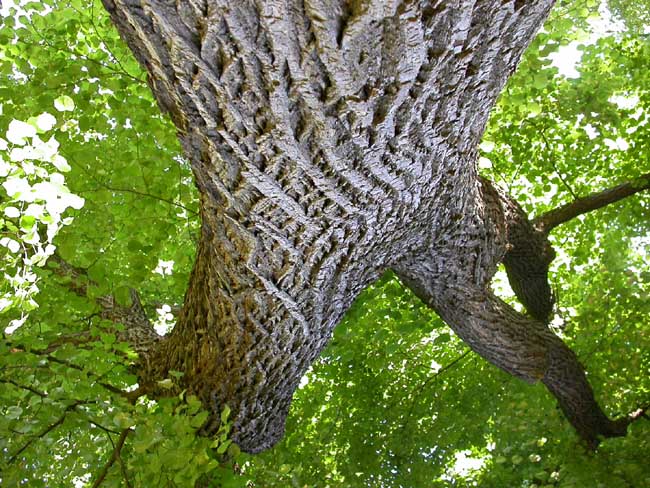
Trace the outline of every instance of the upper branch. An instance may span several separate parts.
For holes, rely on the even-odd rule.
[[[650,188],[650,172],[623,184],[577,199],[572,202],[545,213],[534,219],[533,224],[538,228],[547,234],[556,227],[578,216],[598,209],[621,200],[642,191]]]

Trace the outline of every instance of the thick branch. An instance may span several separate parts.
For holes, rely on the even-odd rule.
[[[526,213],[516,201],[493,185],[488,179],[481,178],[483,200],[488,207],[496,207],[503,216],[505,222],[507,249],[502,261],[505,267],[509,282],[517,297],[532,317],[543,322],[548,322],[553,309],[554,300],[548,280],[548,268],[555,255],[546,234],[540,231],[530,222]]]
[[[556,227],[578,216],[601,208],[619,201],[623,199],[650,188],[650,172],[635,179],[615,187],[580,198],[570,203],[549,211],[534,219],[533,224],[538,228],[547,234]]]
[[[441,317],[472,349],[494,365],[519,378],[532,383],[541,380],[557,399],[566,417],[591,448],[595,448],[602,438],[625,435],[629,419],[613,421],[606,416],[596,401],[582,366],[573,352],[541,321],[522,315],[464,273],[466,262],[463,258],[447,260],[442,257],[438,251],[426,256],[425,252],[403,263],[396,270],[401,279],[426,303],[434,309]],[[443,275],[437,270],[446,270]]]
[[[603,438],[626,436],[627,427],[631,420],[627,418],[612,420],[608,418],[597,403],[592,389],[586,377],[584,368],[575,355],[558,337],[554,336],[548,349],[548,368],[542,380],[544,384],[556,398],[563,413],[589,447],[594,450]]]

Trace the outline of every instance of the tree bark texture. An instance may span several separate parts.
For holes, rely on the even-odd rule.
[[[218,425],[218,412],[227,403],[234,414],[233,436],[244,451],[259,452],[280,440],[291,399],[302,375],[327,343],[333,329],[358,293],[392,267],[478,352],[506,371],[530,381],[542,379],[571,411],[575,395],[587,396],[600,413],[576,357],[540,321],[518,314],[486,290],[500,260],[510,257],[514,274],[526,274],[525,250],[510,238],[518,210],[508,212],[497,191],[476,176],[477,147],[491,107],[524,50],[547,15],[553,1],[487,0],[424,1],[252,0],[102,0],[115,25],[149,75],[149,83],[162,109],[170,114],[191,164],[201,199],[202,232],[196,260],[183,308],[173,333],[151,352],[142,377],[153,382],[173,370],[183,371],[183,387],[199,395],[215,417],[203,430],[209,435]],[[549,316],[550,290],[541,290],[543,304],[530,313],[541,320]],[[566,374],[582,389],[556,387]],[[573,370],[556,372],[558,364],[567,362]]]

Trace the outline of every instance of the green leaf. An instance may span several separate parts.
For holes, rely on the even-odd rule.
[[[20,228],[24,230],[31,230],[36,222],[36,218],[32,216],[28,215],[23,215],[20,219]]]
[[[194,428],[200,428],[205,422],[206,421],[209,414],[207,411],[203,411],[192,417],[190,421],[190,425]]]
[[[227,405],[225,405],[220,415],[220,419],[223,424],[225,424],[227,421],[231,412],[231,410],[229,406]]]
[[[16,420],[20,418],[23,412],[22,408],[18,406],[10,406],[7,410],[5,414],[6,418],[12,420]]]
[[[165,379],[157,381],[157,384],[161,387],[166,389],[170,389],[174,387],[174,384],[172,380],[168,378],[165,378]]]
[[[132,305],[131,294],[130,288],[126,286],[121,286],[115,289],[114,294],[116,301],[120,306],[125,307],[129,307]]]
[[[68,95],[62,95],[54,100],[54,106],[56,110],[60,112],[69,111],[73,111],[75,107],[74,102]]]
[[[228,449],[232,442],[233,441],[229,439],[217,446],[216,453],[219,454],[224,454]]]
[[[113,422],[118,428],[123,429],[129,428],[136,424],[135,423],[134,419],[129,416],[126,412],[118,412],[113,418]]]

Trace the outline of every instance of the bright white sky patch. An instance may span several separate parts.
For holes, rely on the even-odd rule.
[[[471,472],[480,470],[485,464],[489,456],[484,456],[479,458],[471,457],[473,453],[469,450],[466,450],[455,453],[456,460],[451,470],[450,474],[463,477],[467,477]]]
[[[171,311],[171,306],[167,304],[163,304],[161,307],[156,309],[157,313],[157,317],[153,324],[153,326],[158,335],[163,336],[172,330],[175,324],[175,318]]]
[[[5,17],[9,15],[11,8],[16,9],[18,15],[25,15],[25,11],[23,7],[28,5],[31,3],[39,3],[39,0],[0,0],[0,16]],[[46,5],[45,12],[51,11],[51,7]]]
[[[305,373],[301,379],[299,384],[298,389],[301,389],[305,387],[309,382],[309,372],[311,372],[311,366],[307,373]]]
[[[610,149],[615,150],[626,151],[629,147],[629,143],[624,139],[619,137],[615,140],[610,139],[606,137],[603,142]]]
[[[173,273],[174,260],[164,261],[166,260],[159,259],[158,266],[152,271],[163,276],[168,275],[172,275]]]
[[[580,76],[576,68],[580,61],[582,56],[582,51],[578,50],[577,46],[581,43],[578,42],[574,42],[568,45],[560,47],[558,51],[549,55],[549,57],[552,61],[552,65],[557,68],[560,74],[568,78],[577,78]]]
[[[621,109],[630,110],[636,107],[640,101],[637,95],[628,96],[620,95],[617,95],[610,97],[609,102],[615,104]]]
[[[500,297],[505,298],[511,298],[515,297],[515,294],[511,287],[506,273],[504,269],[499,269],[492,279],[491,286],[495,294]]]
[[[624,31],[624,23],[614,20],[611,13],[603,3],[600,9],[600,17],[591,19],[588,21],[591,28],[591,32],[588,38],[583,40],[574,41],[567,45],[560,47],[558,51],[548,56],[552,61],[552,65],[558,68],[560,74],[568,78],[577,78],[580,76],[576,68],[580,61],[583,53],[577,46],[594,44],[600,38],[610,34]]]
[[[598,137],[599,133],[597,129],[593,126],[590,124],[586,124],[583,128],[585,131],[590,140],[592,140]]]

